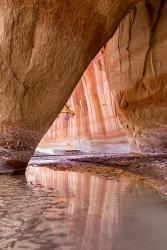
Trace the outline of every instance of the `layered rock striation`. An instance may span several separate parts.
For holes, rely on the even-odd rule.
[[[43,138],[41,144],[50,143],[58,148],[69,149],[99,150],[104,151],[111,149],[111,143],[127,141],[124,130],[120,126],[119,121],[115,114],[115,103],[109,83],[106,77],[103,54],[104,50],[101,50],[88,67],[78,84],[68,102],[52,126]]]

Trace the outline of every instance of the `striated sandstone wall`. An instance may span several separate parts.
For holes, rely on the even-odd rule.
[[[110,86],[107,80],[106,75],[103,56],[103,50],[98,53],[98,54],[88,67],[74,91],[67,104],[59,116],[44,137],[41,142],[41,144],[48,143],[54,143],[57,147],[81,149],[82,148],[87,149],[99,147],[103,150],[105,150],[108,143],[108,147],[111,142],[126,141],[125,132],[121,128],[118,120],[115,115],[115,105]]]
[[[105,50],[105,62],[108,80],[116,102],[116,113],[119,118],[120,122],[129,134],[129,140],[133,151],[148,153],[167,153],[167,28],[167,1],[153,0],[148,0],[140,3],[124,18],[114,36],[108,43]]]

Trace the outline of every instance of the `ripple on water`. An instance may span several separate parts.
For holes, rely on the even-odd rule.
[[[66,171],[55,171],[48,168],[30,168],[27,172],[27,179],[23,176],[0,176],[0,249],[29,250],[52,250],[138,250],[166,250],[167,241],[166,236],[167,214],[167,205],[166,200],[161,197],[150,189],[127,177],[123,177],[108,179],[103,177],[99,177],[85,173],[77,173]]]

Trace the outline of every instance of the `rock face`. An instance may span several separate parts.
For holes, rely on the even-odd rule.
[[[58,115],[67,101],[86,68],[90,62],[98,52],[115,32],[121,20],[135,3],[136,5],[137,0],[99,0],[93,1],[71,0],[67,1],[53,0],[0,0],[0,78],[1,88],[0,95],[1,99],[0,106],[0,150],[1,171],[12,171],[24,168],[38,143]]]
[[[125,133],[120,127],[119,121],[115,116],[115,112],[114,108],[115,106],[114,101],[110,87],[106,77],[106,74],[103,57],[103,50],[98,53],[98,54],[88,67],[74,91],[67,104],[61,113],[52,126],[46,134],[40,143],[54,143],[57,147],[61,147],[71,149],[84,149],[88,150],[91,149],[95,150],[96,149],[103,150],[111,149],[111,142],[125,141]]]
[[[167,1],[152,0],[139,3],[122,21],[113,38],[108,43],[105,50],[105,61],[108,79],[114,96],[115,95],[117,115],[119,118],[121,123],[128,133],[132,150],[134,151],[146,153],[167,153],[167,29],[165,28],[167,25]]]

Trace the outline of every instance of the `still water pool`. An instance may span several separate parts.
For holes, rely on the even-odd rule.
[[[167,250],[167,199],[132,178],[123,176],[118,178],[114,177],[109,179],[107,177],[91,175],[87,173],[82,173],[66,171],[55,171],[48,168],[37,167],[28,169],[26,176],[0,176],[0,249],[29,250],[134,250]]]

